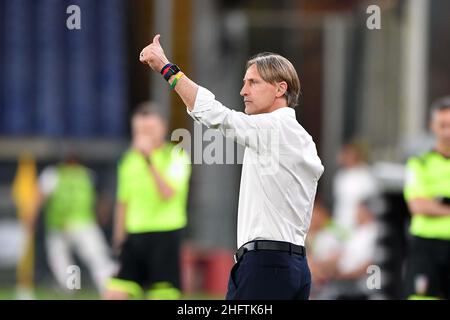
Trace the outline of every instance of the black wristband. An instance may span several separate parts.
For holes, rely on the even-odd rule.
[[[167,71],[163,74],[163,78],[164,77],[166,81],[169,81],[170,77],[177,74],[177,73],[181,71],[177,65],[173,64],[172,64],[167,68],[166,66]]]
[[[160,73],[163,74],[163,71],[168,67],[174,64],[170,63],[167,63],[161,70]]]

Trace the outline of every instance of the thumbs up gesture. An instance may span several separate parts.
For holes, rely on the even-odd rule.
[[[153,42],[144,48],[141,52],[139,58],[141,62],[149,65],[154,71],[159,72],[169,61],[165,55],[164,51],[159,42],[160,36],[158,33],[153,39]]]

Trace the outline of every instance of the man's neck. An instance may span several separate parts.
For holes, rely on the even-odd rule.
[[[282,108],[287,107],[287,103],[286,99],[278,99],[276,100],[275,101],[271,108],[270,106],[269,112],[273,112],[274,111]]]

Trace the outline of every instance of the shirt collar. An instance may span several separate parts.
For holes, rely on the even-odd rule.
[[[284,114],[290,117],[296,118],[295,111],[293,108],[289,107],[284,107],[277,109],[271,112],[273,113],[277,113]]]

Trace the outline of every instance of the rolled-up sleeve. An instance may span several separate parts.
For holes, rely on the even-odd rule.
[[[265,146],[265,139],[272,133],[277,133],[272,130],[277,130],[278,120],[269,114],[250,115],[232,110],[226,107],[220,102],[215,99],[215,95],[211,92],[203,87],[199,87],[194,106],[192,111],[187,110],[188,114],[196,121],[203,124],[209,128],[218,129],[225,137],[234,139],[239,144],[255,149],[260,149],[260,146]]]

